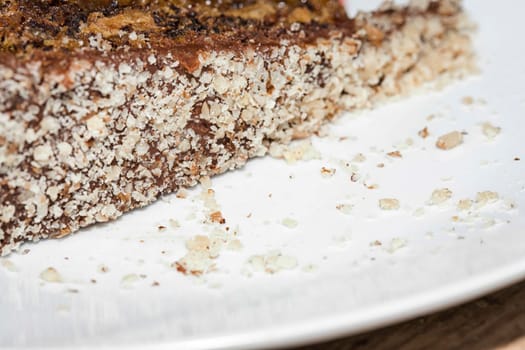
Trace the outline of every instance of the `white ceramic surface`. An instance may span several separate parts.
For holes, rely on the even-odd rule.
[[[184,240],[212,229],[201,221],[205,212],[200,187],[189,192],[185,200],[170,195],[149,208],[131,213],[116,222],[87,229],[64,240],[27,245],[28,254],[14,254],[0,261],[0,347],[123,345],[154,348],[179,349],[273,347],[305,343],[367,330],[462,302],[525,277],[525,144],[525,93],[523,89],[525,44],[520,38],[525,2],[510,1],[466,0],[467,7],[480,27],[477,42],[482,73],[438,92],[424,93],[365,113],[344,116],[327,129],[326,137],[313,139],[314,147],[323,157],[291,164],[272,158],[253,160],[244,169],[213,179],[212,185],[228,227],[237,228],[243,248],[240,252],[223,251],[216,261],[217,271],[200,278],[184,276],[169,266],[185,254]],[[265,254],[274,249],[297,259],[298,267],[271,275],[260,271],[247,276],[246,259],[255,254]],[[487,190],[499,192],[500,200],[467,214],[456,209],[457,201]],[[436,137],[452,130],[466,131],[464,144],[448,152],[435,149]],[[448,188],[454,193],[448,202],[439,206],[427,205],[430,195],[435,188]],[[44,282],[38,275],[51,265],[62,275],[63,283]],[[401,209],[387,212],[378,209],[379,198],[399,198]],[[492,142],[481,132],[484,121],[503,128]],[[321,167],[336,168],[334,177],[321,177]],[[430,136],[423,140],[417,133],[427,125]],[[281,222],[287,218],[297,221],[297,227],[291,228]],[[468,106],[460,101],[466,96],[474,97],[475,103]],[[399,149],[403,158],[388,157],[386,153]],[[134,282],[123,277],[130,274],[144,275]],[[182,226],[173,230],[168,219],[176,219]],[[361,163],[352,160],[358,152],[367,158]],[[361,176],[356,183],[350,180],[352,170]],[[106,274],[98,272],[101,263],[110,268]],[[401,249],[390,249],[399,242],[407,242]],[[362,183],[379,186],[370,190]],[[159,232],[159,224],[169,228]]]

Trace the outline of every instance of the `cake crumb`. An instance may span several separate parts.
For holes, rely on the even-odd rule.
[[[441,188],[443,189],[438,189],[434,190],[431,196],[430,200],[430,204],[433,205],[437,205],[445,203],[448,200],[452,197],[452,191],[447,188]]]
[[[493,125],[489,122],[486,122],[482,124],[482,132],[486,137],[487,139],[492,140],[496,138],[500,133],[501,132],[501,128]]]
[[[398,199],[390,198],[384,198],[379,200],[379,207],[383,210],[398,210],[400,207],[400,203]]]
[[[49,267],[40,273],[40,278],[43,280],[50,283],[60,283],[62,282],[62,278],[58,271],[54,268],[53,267]]]
[[[463,143],[463,136],[462,132],[454,131],[447,134],[440,136],[436,142],[436,147],[442,150],[449,150],[454,148],[458,146]]]

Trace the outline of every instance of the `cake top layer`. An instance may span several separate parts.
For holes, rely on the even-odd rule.
[[[99,47],[106,52],[124,47],[133,48],[143,48],[154,43],[155,47],[171,48],[181,45],[193,45],[203,47],[218,45],[234,48],[237,44],[254,43],[261,45],[276,43],[283,39],[307,41],[312,38],[321,36],[336,28],[343,31],[352,31],[352,24],[341,5],[335,0],[149,0],[0,0],[0,52],[10,52],[20,56],[29,55],[35,51],[56,51],[67,52],[84,47]]]

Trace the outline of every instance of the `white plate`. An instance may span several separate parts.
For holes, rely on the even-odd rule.
[[[469,0],[466,4],[480,27],[478,43],[482,74],[449,87],[441,92],[426,93],[367,113],[342,117],[328,131],[328,137],[313,139],[314,146],[324,157],[291,165],[271,157],[253,161],[242,170],[213,179],[213,188],[231,233],[237,225],[243,249],[239,252],[223,250],[216,260],[217,271],[198,278],[184,276],[169,266],[186,253],[184,241],[193,235],[210,233],[210,225],[201,223],[206,210],[200,198],[201,187],[190,191],[187,200],[171,196],[144,210],[137,211],[116,222],[92,228],[63,240],[27,245],[29,254],[14,254],[0,261],[0,346],[148,345],[152,348],[186,349],[271,347],[297,344],[363,331],[462,302],[525,277],[525,144],[525,94],[523,90],[525,43],[519,37],[525,3],[508,0],[498,2]],[[264,254],[276,249],[298,261],[298,267],[270,275],[261,271],[247,277],[245,261],[254,254]],[[501,200],[468,213],[456,210],[457,201],[487,190],[498,192]],[[453,130],[467,131],[464,144],[448,152],[435,149],[437,136]],[[427,205],[433,189],[447,187],[454,193],[451,199],[442,206]],[[402,208],[388,213],[377,208],[379,198],[399,198]],[[63,283],[43,282],[38,275],[51,265],[62,275]],[[479,126],[485,121],[501,127],[501,134],[489,142]],[[361,178],[353,183],[343,162],[353,164]],[[319,172],[322,166],[338,169],[333,177],[323,178]],[[488,101],[467,106],[460,101],[466,96]],[[426,140],[418,137],[418,131],[427,125],[430,135]],[[298,221],[293,229],[281,223],[286,217]],[[389,158],[385,153],[398,149],[404,158]],[[359,151],[367,157],[363,163],[351,161]],[[177,219],[182,227],[173,230],[168,219]],[[97,271],[102,263],[110,269],[106,274]],[[398,250],[392,249],[392,242],[407,244]],[[127,274],[146,275],[134,282]],[[379,184],[378,189],[367,189],[363,184]],[[159,233],[158,225],[169,226]]]

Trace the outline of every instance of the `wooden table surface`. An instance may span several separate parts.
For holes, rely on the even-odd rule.
[[[295,350],[393,350],[444,350],[452,349],[483,350],[525,350],[525,282],[511,287],[475,301],[452,309],[379,330],[356,336],[321,344],[299,348]]]

